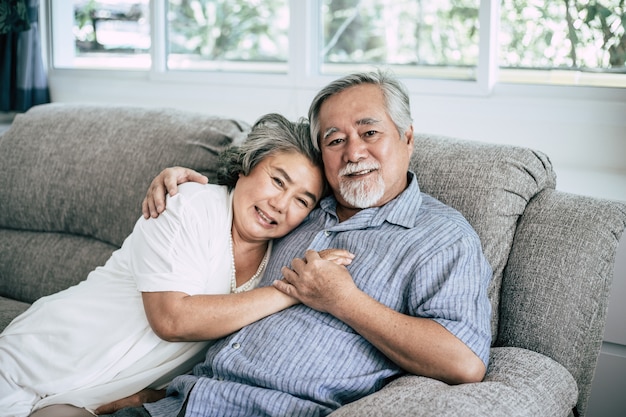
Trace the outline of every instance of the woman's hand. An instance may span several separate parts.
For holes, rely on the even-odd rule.
[[[141,406],[145,403],[155,402],[165,397],[166,393],[166,389],[160,390],[156,390],[147,388],[137,393],[119,400],[103,405],[95,410],[95,415],[103,415],[112,414],[126,407],[137,407]]]
[[[197,182],[201,184],[209,183],[207,177],[191,169],[182,167],[170,167],[163,170],[152,181],[149,187],[145,198],[142,203],[142,215],[147,219],[151,217],[156,218],[165,210],[165,200],[166,194],[173,196],[178,192],[178,185],[187,182]]]
[[[331,249],[326,249],[318,252],[320,258],[331,261],[339,265],[347,266],[351,263],[355,255],[344,249],[340,249],[330,248]]]

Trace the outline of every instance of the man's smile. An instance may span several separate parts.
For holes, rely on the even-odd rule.
[[[366,175],[375,171],[375,169],[366,169],[364,170],[358,171],[351,173],[347,174],[347,176],[354,177]]]

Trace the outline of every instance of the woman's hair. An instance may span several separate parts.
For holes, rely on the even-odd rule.
[[[409,98],[406,88],[391,73],[378,70],[370,72],[357,73],[345,76],[330,83],[319,92],[313,100],[309,110],[308,116],[310,121],[311,139],[316,149],[319,149],[320,130],[319,115],[322,104],[330,97],[351,87],[363,84],[371,84],[379,86],[383,94],[387,112],[389,116],[395,125],[401,137],[408,130],[412,123]]]
[[[308,121],[303,118],[293,123],[280,114],[271,113],[261,117],[253,126],[245,141],[240,146],[231,146],[220,153],[220,161],[217,173],[217,180],[219,184],[233,188],[239,178],[239,174],[248,175],[257,164],[269,156],[279,153],[298,153],[303,155],[313,164],[321,168],[323,173],[320,151],[313,147],[310,137],[310,129]]]

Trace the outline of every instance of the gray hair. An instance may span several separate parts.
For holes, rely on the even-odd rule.
[[[345,90],[351,87],[363,84],[373,84],[379,86],[383,94],[388,115],[394,123],[398,131],[401,138],[406,131],[410,128],[412,121],[410,107],[409,96],[405,86],[394,76],[390,73],[379,69],[375,71],[351,74],[334,81],[329,84],[320,91],[313,100],[309,110],[308,116],[310,121],[311,139],[316,149],[319,149],[320,131],[319,113],[322,105],[328,98]]]
[[[222,185],[226,185],[231,188],[235,186],[240,174],[248,175],[255,166],[267,157],[280,153],[298,153],[303,155],[313,164],[323,169],[319,150],[313,147],[310,137],[310,127],[308,121],[302,118],[295,122],[290,121],[280,114],[272,113],[263,116],[255,122],[245,141],[240,146],[232,146],[221,152],[219,157],[220,161],[217,173],[217,182]]]

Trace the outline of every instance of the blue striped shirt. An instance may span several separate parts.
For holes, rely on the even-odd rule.
[[[321,204],[296,231],[276,242],[262,285],[267,285],[281,276],[280,269],[295,257],[302,257],[306,249],[345,248],[356,255],[348,269],[358,287],[383,304],[405,314],[434,319],[465,343],[487,364],[490,344],[490,306],[486,288],[493,272],[483,255],[478,236],[464,218],[456,211],[420,191],[414,174],[409,173],[410,185],[402,194],[382,207],[365,209],[341,223],[336,216],[336,200],[331,197],[324,199]],[[351,328],[331,315],[313,310],[303,305],[297,305],[252,324],[228,337],[221,339],[208,350],[205,362],[196,366],[192,375],[179,377],[170,384],[167,399],[145,406],[154,417],[175,415],[188,396],[186,416],[322,416],[347,403],[374,392],[403,371]]]

